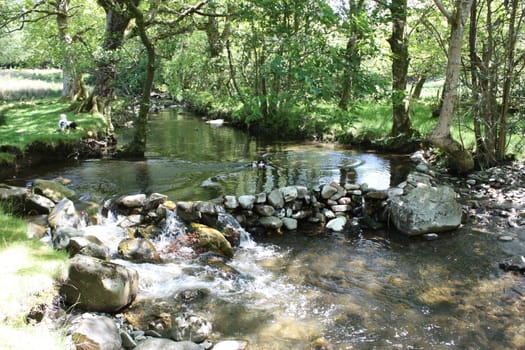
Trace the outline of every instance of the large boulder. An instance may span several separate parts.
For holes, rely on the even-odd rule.
[[[427,186],[421,186],[413,189],[405,195],[401,196],[395,196],[390,198],[390,217],[393,223],[398,230],[410,236],[433,232],[441,232],[456,229],[461,223],[462,211],[462,207],[456,200],[456,194],[453,189],[447,186],[439,186],[435,187]]]
[[[55,206],[55,202],[54,202],[46,197],[37,194],[31,193],[26,196],[25,202],[26,212],[32,214],[49,214]]]
[[[127,238],[120,242],[118,246],[118,252],[124,259],[139,263],[149,262],[152,263],[157,263],[161,262],[161,258],[152,242],[147,239],[141,238]]]
[[[122,343],[118,328],[115,322],[111,318],[104,316],[97,316],[86,314],[81,316],[73,322],[73,326],[71,328],[71,338],[77,350],[120,350]]]
[[[90,311],[107,312],[112,313],[120,310],[132,302],[137,295],[138,285],[138,274],[136,270],[99,259],[82,255],[77,255],[70,260],[67,280],[61,287],[61,294],[64,298],[67,304],[77,306],[82,309]]]
[[[101,241],[97,237],[87,235],[89,236],[82,236],[70,237],[69,242],[66,248],[70,256],[72,257],[78,254],[80,254],[97,258],[104,260],[110,260],[110,252],[109,248]]]

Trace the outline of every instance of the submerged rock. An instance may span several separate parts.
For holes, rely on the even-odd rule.
[[[186,341],[177,342],[169,339],[161,338],[149,338],[144,341],[139,343],[134,350],[202,350],[204,349],[197,344],[192,342]]]
[[[174,319],[172,327],[165,332],[163,335],[177,341],[181,341],[185,340],[200,343],[207,339],[211,334],[212,330],[212,326],[210,322],[199,315],[189,314],[182,314]]]

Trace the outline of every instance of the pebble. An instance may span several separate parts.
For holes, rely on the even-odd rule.
[[[513,240],[513,237],[509,235],[503,235],[498,237],[498,239],[501,241],[508,242]]]

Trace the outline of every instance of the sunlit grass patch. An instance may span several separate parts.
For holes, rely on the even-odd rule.
[[[6,104],[0,107],[0,114],[3,121],[0,125],[0,145],[5,146],[11,146],[23,150],[32,143],[38,141],[53,145],[62,142],[75,141],[85,136],[91,131],[104,130],[105,122],[102,116],[84,113],[78,114],[73,114],[69,112],[70,104],[54,99],[39,99],[41,100],[31,101],[20,103],[12,103]],[[61,113],[66,113],[69,120],[75,121],[78,125],[78,129],[63,133],[58,130],[58,121]]]
[[[1,349],[6,350],[32,350],[36,349],[43,350],[62,350],[71,348],[68,344],[65,336],[59,331],[51,331],[45,325],[25,326],[16,328],[7,326],[0,323],[0,335]]]
[[[64,349],[64,337],[56,332],[50,332],[46,325],[30,326],[26,321],[26,316],[33,306],[40,304],[50,305],[57,292],[56,281],[63,278],[66,270],[67,256],[64,252],[58,252],[41,242],[27,239],[27,224],[25,220],[6,214],[0,208],[0,267],[0,287],[0,299],[2,303],[0,310],[0,343],[3,349]]]
[[[8,101],[13,100],[29,99],[49,97],[56,97],[60,96],[62,87],[61,76],[61,71],[57,69],[20,69],[22,70],[0,69],[0,100],[4,100]]]

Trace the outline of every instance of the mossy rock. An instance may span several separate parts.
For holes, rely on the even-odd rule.
[[[76,197],[76,193],[71,189],[57,182],[49,180],[40,179],[36,179],[33,183],[35,193],[42,195],[50,199],[56,203],[60,202],[64,198],[72,199]]]
[[[234,254],[233,248],[230,243],[221,232],[215,229],[202,224],[192,223],[191,226],[194,230],[195,237],[198,247],[206,251],[211,251],[221,256],[228,258],[232,258]]]

